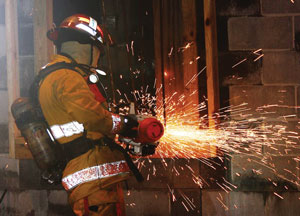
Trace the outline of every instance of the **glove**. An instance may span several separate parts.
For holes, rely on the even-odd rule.
[[[55,166],[48,170],[45,170],[41,175],[42,180],[46,182],[51,185],[56,185],[61,184],[62,176],[66,163],[65,165],[65,162],[60,161],[62,162],[58,162]]]
[[[126,115],[121,117],[122,119],[122,124],[121,129],[119,133],[121,135],[125,137],[132,138],[136,138],[138,135],[138,128],[139,124],[136,115]]]

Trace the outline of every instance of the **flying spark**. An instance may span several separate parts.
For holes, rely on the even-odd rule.
[[[246,102],[239,105],[223,107],[219,111],[216,116],[221,119],[220,123],[216,125],[216,129],[212,129],[207,126],[208,119],[207,115],[200,116],[199,113],[207,110],[206,101],[204,101],[199,104],[194,104],[186,95],[175,92],[163,101],[159,101],[156,97],[147,92],[150,86],[132,92],[136,101],[141,106],[138,110],[139,114],[153,115],[154,112],[157,118],[165,123],[165,134],[161,139],[155,155],[147,157],[148,164],[146,165],[144,160],[137,159],[139,169],[147,169],[146,179],[150,181],[153,176],[157,176],[159,171],[156,165],[152,163],[152,158],[157,158],[161,159],[161,163],[165,170],[170,170],[177,177],[181,177],[183,169],[190,173],[192,182],[202,189],[205,185],[209,186],[212,182],[201,176],[197,170],[187,164],[183,166],[177,167],[166,161],[166,158],[175,159],[197,160],[214,171],[220,168],[227,169],[222,162],[216,163],[211,157],[215,157],[222,161],[229,159],[234,155],[246,158],[248,163],[238,164],[234,164],[238,169],[233,174],[236,178],[241,179],[245,178],[245,174],[263,178],[275,187],[279,187],[272,176],[290,183],[295,186],[299,186],[300,179],[297,174],[299,170],[290,166],[289,167],[273,162],[276,155],[287,155],[296,150],[300,150],[298,145],[300,138],[298,131],[289,131],[287,123],[290,120],[296,119],[298,115],[292,114],[281,115],[277,112],[279,108],[291,109],[295,109],[299,107],[283,105],[284,103],[262,105],[256,108],[250,108]],[[227,194],[237,189],[239,185],[235,185],[224,178],[220,181],[214,180],[216,185]],[[183,198],[180,202],[187,211],[191,211],[195,209],[195,204],[185,195],[179,192],[179,196]],[[175,202],[179,200],[175,194],[175,190],[168,185],[171,200]],[[204,67],[200,72],[191,78],[185,85],[186,87],[192,83],[205,69]],[[216,198],[226,211],[229,209],[221,196]],[[292,160],[295,164],[300,162],[300,156],[291,156]],[[164,87],[161,85],[155,89],[155,94],[159,94]],[[260,50],[256,50],[257,56],[256,60],[263,57],[263,54],[259,54]],[[284,96],[287,92],[284,88],[277,92]],[[274,192],[277,197],[284,199],[279,193]],[[124,101],[129,102],[128,97],[124,94]],[[248,59],[244,59],[236,65],[240,64]],[[285,185],[284,187],[287,191],[289,187]],[[195,90],[192,94],[199,94]],[[169,75],[166,71],[164,75]],[[165,117],[164,112],[168,114]],[[273,117],[276,113],[277,117]]]

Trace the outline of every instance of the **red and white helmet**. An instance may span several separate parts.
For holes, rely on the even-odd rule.
[[[63,20],[59,27],[52,29],[47,33],[47,37],[57,45],[59,45],[63,42],[70,41],[77,41],[81,43],[92,43],[96,45],[102,49],[105,42],[104,36],[105,37],[103,30],[100,26],[95,19],[86,15],[82,14],[75,14]],[[108,33],[106,36],[108,44],[112,44],[111,36]]]

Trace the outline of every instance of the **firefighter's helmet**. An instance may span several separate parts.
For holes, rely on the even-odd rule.
[[[108,42],[110,45],[112,42],[111,38],[108,33],[104,33],[104,29],[99,25],[95,19],[86,15],[82,14],[75,14],[63,20],[59,27],[52,29],[48,31],[47,36],[51,41],[53,41],[56,46],[60,46],[62,42],[71,41],[77,41],[84,44],[87,43],[95,44],[97,46],[101,49],[103,49],[103,43]],[[105,37],[108,40],[108,41],[105,41]]]

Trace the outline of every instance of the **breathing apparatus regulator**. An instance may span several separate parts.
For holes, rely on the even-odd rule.
[[[89,75],[89,81],[94,84],[98,82],[99,82],[100,78],[99,80],[99,75],[104,76],[106,76],[106,72],[104,72],[104,71],[97,68],[92,68],[90,69],[92,73]]]

